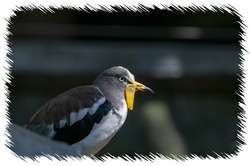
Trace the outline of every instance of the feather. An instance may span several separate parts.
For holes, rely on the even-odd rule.
[[[100,122],[100,119],[107,114],[107,110],[102,107],[106,107],[110,110],[111,106],[110,102],[106,100],[102,93],[100,92],[98,88],[91,86],[80,86],[67,91],[59,95],[53,99],[49,101],[43,106],[39,109],[37,113],[32,117],[25,127],[30,130],[31,130],[40,134],[54,139],[61,140],[65,139],[65,141],[71,144],[76,140],[82,139],[87,136],[93,127],[94,123]],[[63,138],[65,134],[70,135],[69,137]],[[70,134],[73,130],[76,134],[74,135]],[[102,109],[98,109],[101,107]],[[76,133],[80,133],[79,135]]]

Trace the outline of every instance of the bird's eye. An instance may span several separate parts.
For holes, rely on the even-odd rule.
[[[126,82],[126,78],[123,76],[119,76],[118,79],[122,82]]]

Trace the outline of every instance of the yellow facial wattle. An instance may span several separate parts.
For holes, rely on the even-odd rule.
[[[131,84],[127,84],[125,90],[125,94],[127,106],[130,111],[134,110],[133,109],[134,100],[135,92],[138,91],[142,91],[147,92],[154,93],[153,90],[152,90],[144,85],[138,82],[134,81],[130,81]]]
[[[125,93],[127,105],[128,109],[132,111],[133,110],[134,96],[135,96],[136,88],[134,85],[135,84],[130,84],[126,85]]]

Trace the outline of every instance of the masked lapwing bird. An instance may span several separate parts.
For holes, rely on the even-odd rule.
[[[92,85],[76,87],[61,94],[49,101],[38,110],[25,126],[28,129],[55,140],[63,141],[78,149],[81,149],[81,154],[90,156],[94,155],[106,145],[117,132],[125,122],[128,110],[133,110],[134,96],[136,91],[154,92],[151,89],[140,83],[135,81],[134,77],[125,67],[117,66],[104,71],[93,81]]]

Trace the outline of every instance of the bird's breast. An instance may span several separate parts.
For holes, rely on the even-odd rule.
[[[93,155],[95,154],[106,145],[117,132],[125,122],[127,115],[127,107],[125,102],[124,100],[124,104],[118,109],[113,108],[113,110],[109,112],[106,116],[103,117],[100,123],[96,123],[91,131],[87,137],[80,141],[72,145],[72,146],[76,146],[78,149],[80,145],[80,147],[85,155]]]

